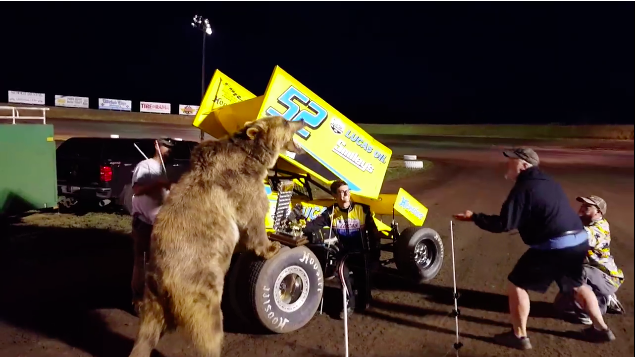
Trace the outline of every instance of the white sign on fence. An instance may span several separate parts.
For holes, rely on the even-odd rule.
[[[112,110],[131,111],[131,101],[129,100],[110,99],[106,98],[98,98],[98,109]]]
[[[171,112],[171,104],[169,103],[147,102],[142,101],[141,103],[140,101],[140,111],[143,112],[153,113],[170,114]]]
[[[199,108],[199,106],[191,105],[179,105],[179,114],[182,115],[196,115],[197,112]]]
[[[89,108],[89,97],[66,96],[60,95],[55,95],[55,106],[67,107],[80,108]]]
[[[18,91],[14,91],[8,90],[8,101],[11,103],[19,103],[30,104],[45,105],[45,93],[38,93]]]

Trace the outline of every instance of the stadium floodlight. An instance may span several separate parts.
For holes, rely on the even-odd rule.
[[[212,34],[212,29],[210,24],[209,19],[203,17],[199,15],[194,15],[191,25],[199,30],[203,33],[202,54],[202,67],[201,90],[201,99],[204,97],[206,88],[205,83],[205,55],[206,49],[205,45],[206,43],[206,37]],[[201,129],[200,136],[200,140],[203,141],[204,139],[204,133]]]

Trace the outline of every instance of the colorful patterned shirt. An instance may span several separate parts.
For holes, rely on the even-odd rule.
[[[589,244],[591,248],[588,252],[588,264],[599,269],[609,276],[612,284],[619,288],[624,279],[624,275],[621,269],[619,269],[610,253],[610,244],[611,240],[609,222],[605,219],[601,219],[590,223],[589,225],[585,226],[585,230],[589,233]]]

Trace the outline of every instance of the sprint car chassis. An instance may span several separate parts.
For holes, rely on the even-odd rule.
[[[443,244],[438,233],[429,228],[422,228],[429,210],[401,187],[397,194],[380,194],[392,151],[281,68],[276,65],[264,95],[257,96],[218,70],[214,74],[192,124],[215,138],[228,137],[248,123],[270,115],[280,116],[289,121],[303,120],[309,125],[295,134],[294,139],[304,153],[280,152],[280,157],[263,184],[270,202],[270,210],[264,221],[270,239],[281,242],[284,246],[277,255],[266,261],[256,258],[253,253],[236,251],[226,277],[223,301],[225,314],[232,314],[245,326],[262,326],[265,330],[276,333],[286,333],[299,329],[310,321],[320,306],[326,285],[341,287],[333,268],[337,264],[335,246],[328,238],[319,244],[309,244],[297,224],[288,225],[290,214],[296,205],[303,206],[303,214],[309,221],[334,202],[326,186],[338,178],[349,184],[353,201],[369,205],[373,214],[393,217],[388,225],[374,216],[375,222],[381,234],[381,254],[369,255],[371,261],[364,266],[378,266],[418,284],[435,278],[442,265],[444,253]],[[411,223],[412,227],[400,230],[395,218],[397,213]]]
[[[317,191],[325,194],[328,190],[309,176],[282,170],[275,168],[268,178],[269,185],[277,195],[275,207],[273,228],[268,233],[271,240],[278,241],[284,246],[278,255],[266,261],[256,257],[251,252],[236,252],[226,280],[224,304],[244,325],[263,327],[267,332],[286,333],[296,330],[307,324],[321,307],[322,303],[327,304],[333,303],[322,299],[326,287],[341,289],[341,283],[336,271],[339,259],[337,239],[330,236],[328,227],[322,230],[322,238],[318,244],[311,244],[305,236],[283,224],[291,215],[293,202],[302,204],[316,200]],[[368,267],[382,267],[382,272],[396,274],[415,283],[427,282],[437,275],[443,263],[444,253],[443,243],[438,233],[432,229],[413,226],[400,231],[393,210],[391,224],[381,231],[381,256],[367,254],[366,275],[375,274],[376,270]],[[390,267],[394,263],[396,269]],[[376,222],[382,222],[375,217]]]

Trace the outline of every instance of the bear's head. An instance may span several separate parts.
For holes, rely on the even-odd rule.
[[[244,128],[237,134],[254,146],[251,152],[254,154],[261,155],[263,160],[267,162],[268,167],[273,167],[280,153],[285,150],[296,153],[302,153],[302,148],[294,141],[294,134],[307,125],[304,120],[298,121],[289,121],[280,116],[270,116],[251,122],[246,122]]]

